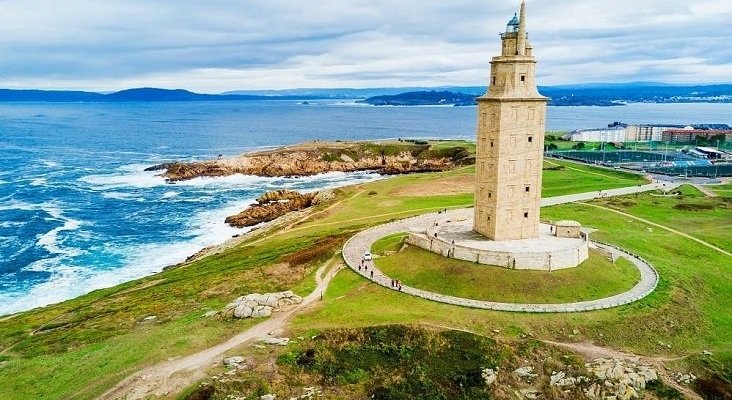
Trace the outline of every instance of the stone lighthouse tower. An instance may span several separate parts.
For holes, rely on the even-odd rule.
[[[526,4],[522,2],[519,17],[514,16],[507,26],[506,32],[501,34],[502,54],[493,58],[491,64],[490,84],[487,93],[478,98],[478,115],[474,230],[490,239],[498,241],[535,238],[539,236],[543,149],[547,98],[538,93],[535,78],[536,63],[526,33]]]

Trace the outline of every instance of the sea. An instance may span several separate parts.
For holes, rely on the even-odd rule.
[[[375,173],[330,173],[304,178],[268,178],[240,175],[218,178],[200,178],[171,185],[154,172],[144,172],[145,167],[172,160],[192,161],[239,154],[245,151],[314,140],[372,140],[398,138],[474,138],[476,119],[474,107],[371,107],[337,99],[307,102],[285,101],[108,103],[0,103],[0,315],[44,306],[161,271],[164,267],[179,262],[207,246],[219,244],[245,231],[224,225],[224,217],[239,212],[265,191],[284,188],[309,191],[383,179]],[[732,123],[732,104],[632,104],[625,107],[551,107],[548,112],[547,130],[556,131],[601,127],[611,122],[688,124],[697,123]]]

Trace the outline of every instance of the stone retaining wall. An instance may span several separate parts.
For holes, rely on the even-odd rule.
[[[527,251],[517,252],[489,250],[472,248],[446,242],[438,238],[430,237],[423,233],[410,232],[406,240],[407,243],[441,255],[445,257],[494,266],[499,266],[511,269],[538,270],[550,271],[576,267],[589,257],[587,241],[583,241],[576,249],[570,249],[547,252],[533,252]]]

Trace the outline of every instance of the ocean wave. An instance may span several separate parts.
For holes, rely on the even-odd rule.
[[[129,187],[144,188],[150,188],[160,186],[165,184],[165,179],[156,175],[157,173],[153,171],[141,171],[136,173],[130,174],[89,175],[77,179],[80,181],[92,185],[91,189],[100,191],[112,189],[116,189]]]
[[[82,226],[82,222],[66,216],[60,207],[57,202],[46,202],[38,204],[34,204],[20,201],[13,201],[0,205],[0,211],[12,210],[33,211],[43,211],[49,216],[45,219],[62,222],[62,225],[52,229],[46,233],[38,235],[36,243],[50,253],[69,256],[79,255],[80,251],[73,249],[65,249],[60,247],[58,241],[58,234],[64,231],[73,231],[78,229]]]
[[[125,192],[103,192],[102,195],[105,198],[109,199],[122,200],[126,200],[142,202],[144,199],[139,197],[134,194]]]
[[[34,178],[30,181],[29,185],[32,186],[43,186],[47,184],[47,179],[43,177],[38,177],[40,178]]]
[[[51,274],[42,282],[34,282],[31,287],[0,294],[0,314],[15,312],[59,302],[78,296],[93,290],[104,288],[160,272],[164,267],[182,262],[188,257],[206,247],[220,244],[234,236],[251,230],[234,228],[224,223],[225,217],[238,213],[255,201],[253,197],[266,190],[287,187],[304,191],[311,191],[384,178],[380,175],[368,172],[345,173],[341,172],[331,172],[314,176],[297,178],[266,178],[243,175],[218,178],[200,178],[184,182],[181,186],[212,188],[216,190],[201,190],[199,196],[178,198],[175,202],[211,202],[225,195],[221,191],[248,189],[246,198],[229,202],[220,207],[195,213],[180,228],[179,240],[172,243],[131,243],[106,247],[98,256],[115,260],[113,265],[102,267],[96,264],[78,266],[80,254],[92,255],[79,249],[64,248],[59,235],[64,231],[78,230],[83,223],[66,216],[59,205],[53,203],[31,204],[19,202],[0,206],[0,210],[7,207],[37,210],[42,209],[53,219],[64,222],[64,224],[38,236],[37,243],[55,256],[39,260],[26,267],[25,271],[43,271]],[[83,180],[98,187],[121,185],[135,186],[141,183],[140,176],[154,175],[134,170],[132,174],[98,175],[85,176]],[[102,193],[105,197],[130,199],[134,195],[123,190],[116,190]],[[183,193],[178,190],[169,190],[161,193],[162,198],[171,198]],[[142,181],[142,185],[159,186],[166,185],[157,181],[153,183]]]
[[[9,228],[20,227],[24,226],[28,222],[14,221],[0,221],[0,228]]]
[[[55,203],[44,203],[40,205],[40,209],[46,212],[54,219],[63,222],[63,225],[52,229],[44,234],[40,235],[37,240],[37,244],[50,253],[72,257],[80,254],[81,252],[76,249],[67,249],[59,247],[59,233],[66,231],[73,231],[78,229],[82,226],[82,222],[65,216],[60,208]]]
[[[59,166],[58,162],[49,160],[39,160],[40,163],[44,166],[50,168],[55,168]]]
[[[109,249],[119,254],[124,254],[121,267],[97,271],[91,267],[70,266],[69,257],[64,256],[39,260],[23,270],[27,271],[43,271],[52,274],[43,282],[34,284],[31,290],[0,293],[0,315],[21,311],[56,303],[96,290],[109,287],[160,272],[164,267],[182,262],[189,256],[206,247],[222,243],[234,235],[244,233],[250,230],[230,227],[223,222],[226,216],[239,212],[254,200],[235,201],[219,209],[209,210],[196,214],[182,230],[191,236],[188,240],[175,243],[157,243],[131,246],[124,248]]]

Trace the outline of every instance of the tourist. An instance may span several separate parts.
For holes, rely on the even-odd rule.
[[[372,270],[371,269],[370,275],[373,280],[374,275],[374,271]]]
[[[360,263],[358,267],[359,273],[362,269],[362,265]]]

